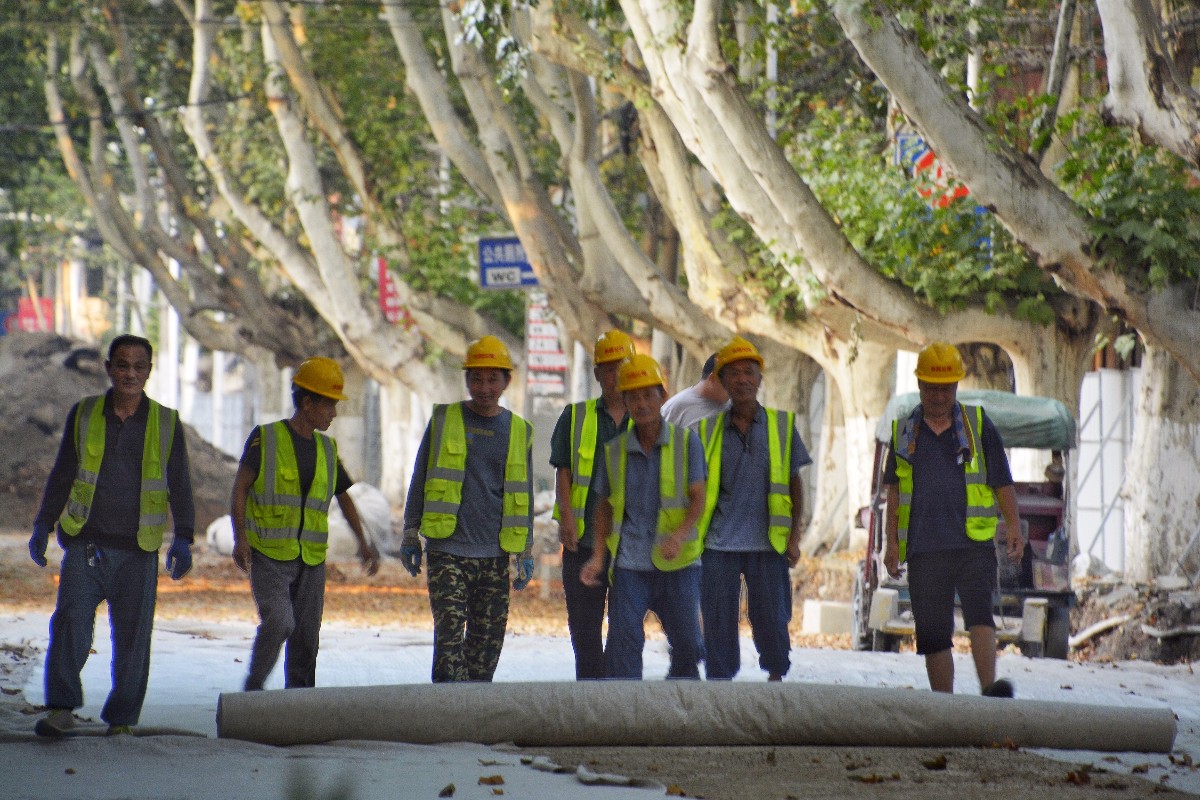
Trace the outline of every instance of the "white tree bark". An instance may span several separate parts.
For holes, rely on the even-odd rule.
[[[1143,583],[1161,575],[1172,573],[1191,538],[1200,528],[1200,498],[1196,477],[1200,471],[1200,386],[1168,353],[1148,346],[1142,362],[1142,380],[1135,413],[1134,441],[1138,444],[1127,457],[1124,497],[1125,525],[1125,578]],[[1200,553],[1192,550],[1189,569],[1196,570]]]
[[[942,160],[969,187],[977,201],[991,209],[1015,237],[1036,252],[1040,265],[1069,291],[1119,311],[1142,334],[1176,356],[1195,377],[1200,378],[1200,309],[1176,286],[1145,292],[1128,285],[1119,274],[1097,263],[1084,213],[1025,156],[989,134],[981,118],[967,106],[966,99],[950,88],[924,56],[910,34],[883,7],[854,0],[838,0],[832,4],[838,21],[864,61],[881,79]]]
[[[1200,95],[1177,66],[1164,40],[1160,18],[1150,0],[1096,0],[1104,32],[1104,47],[1109,89],[1104,108],[1113,120],[1133,128],[1196,166],[1200,166]]]

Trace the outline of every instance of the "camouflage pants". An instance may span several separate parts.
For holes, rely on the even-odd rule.
[[[428,588],[435,632],[432,674],[432,682],[491,681],[498,663],[506,628],[509,605],[509,558],[505,556],[490,558],[471,558],[433,551],[428,553]]]

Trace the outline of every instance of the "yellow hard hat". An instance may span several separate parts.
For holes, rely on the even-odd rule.
[[[723,347],[716,353],[714,369],[719,375],[721,369],[726,365],[735,361],[748,360],[756,361],[761,369],[765,367],[764,361],[754,345],[740,336],[734,336],[732,340]]]
[[[594,346],[594,363],[598,365],[624,359],[633,356],[636,352],[632,339],[622,331],[616,329],[612,329],[600,335]]]
[[[292,380],[293,384],[316,394],[339,401],[348,399],[343,393],[344,385],[344,378],[343,373],[338,363],[330,358],[322,357],[310,357],[301,363]]]
[[[928,383],[945,384],[959,382],[965,375],[965,370],[960,353],[953,345],[943,342],[933,342],[920,351],[914,375],[920,380]]]
[[[636,353],[621,362],[618,372],[617,385],[617,390],[623,392],[651,386],[661,386],[666,389],[666,381],[658,363],[652,356]]]
[[[507,370],[513,370],[513,364],[506,346],[495,336],[487,335],[476,340],[468,346],[466,358],[462,364],[462,369],[479,368],[493,368]]]

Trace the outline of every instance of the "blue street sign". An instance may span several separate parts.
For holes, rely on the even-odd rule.
[[[519,239],[515,237],[480,238],[479,246],[480,287],[492,289],[510,289],[537,286],[538,280],[528,260]]]

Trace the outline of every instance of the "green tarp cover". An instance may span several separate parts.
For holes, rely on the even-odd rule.
[[[1011,393],[991,390],[963,390],[957,392],[959,402],[969,405],[981,405],[998,430],[1006,448],[1018,447],[1057,450],[1074,449],[1076,441],[1076,427],[1074,418],[1065,405],[1057,399],[1041,397],[1019,396]],[[908,416],[919,402],[919,394],[914,392],[896,396],[890,400],[876,430],[877,439],[885,443],[890,439],[892,420]]]

